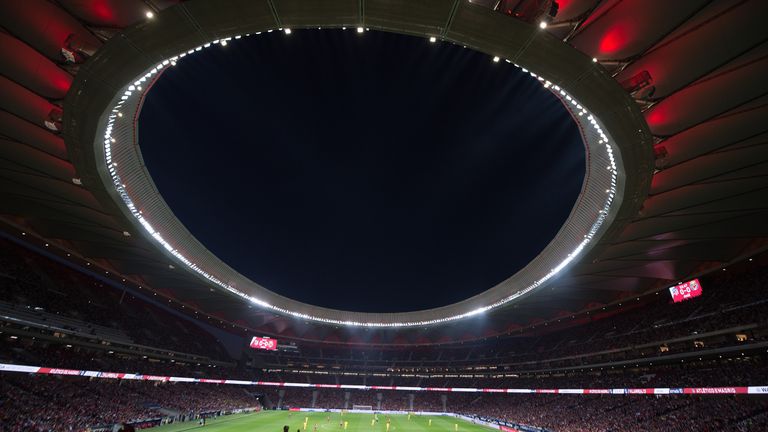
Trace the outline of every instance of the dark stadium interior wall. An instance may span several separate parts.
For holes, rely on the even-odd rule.
[[[233,359],[238,360],[241,358],[246,342],[245,338],[231,333],[207,324],[201,320],[195,319],[172,308],[168,308],[164,303],[160,302],[129,286],[123,286],[110,279],[104,277],[96,273],[74,264],[44,250],[32,244],[21,241],[17,238],[0,231],[0,237],[45,257],[59,264],[67,267],[97,280],[119,291],[125,290],[133,296],[162,309],[174,315],[194,324],[211,335],[219,341]]]

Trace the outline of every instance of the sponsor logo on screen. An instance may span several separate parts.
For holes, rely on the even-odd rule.
[[[250,347],[254,349],[267,350],[273,351],[277,350],[277,340],[272,338],[264,337],[253,337],[250,343]]]

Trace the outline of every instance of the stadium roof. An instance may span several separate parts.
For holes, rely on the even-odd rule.
[[[550,319],[617,302],[723,266],[766,248],[766,197],[768,149],[766,142],[766,77],[768,70],[768,32],[761,22],[768,9],[764,1],[691,1],[653,4],[637,0],[563,0],[553,20],[547,16],[549,2],[434,0],[420,2],[372,0],[273,1],[108,1],[95,2],[38,0],[2,3],[0,43],[3,47],[0,124],[3,134],[0,211],[9,234],[32,233],[78,261],[153,290],[176,302],[258,333],[330,342],[439,343],[502,334]],[[139,229],[105,182],[103,161],[94,147],[95,132],[104,125],[102,114],[126,80],[190,47],[262,29],[345,24],[436,37],[460,42],[528,67],[562,87],[593,112],[620,148],[626,181],[608,222],[585,254],[548,285],[480,317],[429,328],[419,332],[369,329],[359,332],[339,325],[319,325],[249,304],[237,295],[230,295],[183,267]],[[482,306],[505,296],[491,290],[480,303],[457,304],[452,314]],[[641,110],[654,141],[645,138],[646,126],[632,117]],[[152,194],[151,179],[140,191]],[[427,312],[425,321],[446,315]],[[403,317],[376,317],[380,322]]]

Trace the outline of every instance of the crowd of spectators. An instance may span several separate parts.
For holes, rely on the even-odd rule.
[[[208,384],[165,383],[10,374],[1,374],[0,380],[0,432],[39,432],[82,431],[87,426],[136,421],[166,415],[169,410],[189,419],[199,413],[224,411],[256,406],[258,402],[250,392],[261,390],[268,407],[281,407],[350,408],[354,405],[367,405],[384,410],[451,412],[499,420],[511,424],[526,424],[557,432],[592,432],[636,429],[646,431],[737,431],[760,430],[768,425],[768,400],[761,396],[691,395],[671,395],[667,396],[516,394],[439,392],[411,392],[403,391],[288,388],[270,389]],[[742,385],[763,383],[766,376],[765,357],[754,357],[715,365],[707,361],[696,365],[668,367],[650,371],[624,370],[566,376],[515,378],[519,388],[587,388],[708,386],[726,383]],[[448,381],[449,386],[460,384]]]
[[[453,346],[400,348],[396,349],[344,348],[303,343],[298,351],[263,353],[260,363],[272,367],[291,364],[330,365],[371,370],[452,368],[456,371],[479,365],[490,365],[518,372],[589,365],[629,359],[667,356],[678,353],[745,345],[768,340],[768,298],[762,288],[768,281],[768,268],[756,266],[746,271],[727,272],[703,279],[706,295],[681,304],[673,304],[665,293],[636,302],[632,298],[621,308],[580,315],[565,329],[556,330],[540,326],[538,331],[487,342],[469,343]],[[230,360],[228,355],[212,334],[198,326],[128,292],[123,292],[44,257],[37,255],[7,241],[2,241],[0,251],[0,300],[26,307],[37,307],[46,311],[121,329],[138,343],[182,352],[195,353],[217,359]],[[358,377],[315,377],[318,382],[333,383],[360,382]]]
[[[0,336],[0,363],[29,364],[74,369],[204,378],[221,378],[276,382],[292,382],[316,384],[364,384],[374,386],[410,386],[443,388],[458,387],[485,388],[599,388],[632,387],[697,387],[765,385],[768,381],[768,360],[764,353],[726,358],[693,359],[685,362],[625,367],[619,366],[558,373],[525,374],[493,377],[482,375],[471,375],[460,377],[449,377],[437,375],[432,377],[367,376],[363,375],[349,376],[329,374],[272,373],[236,366],[213,367],[208,364],[198,364],[167,360],[161,361],[102,350],[91,350],[76,346],[52,345],[28,340],[24,341]]]
[[[344,348],[303,346],[299,353],[272,353],[268,360],[273,364],[293,364],[341,365],[351,368],[385,368],[418,371],[449,367],[458,372],[463,368],[481,365],[491,365],[520,371],[556,367],[578,366],[637,358],[659,356],[731,346],[740,346],[768,340],[768,295],[764,288],[768,283],[768,267],[755,266],[747,271],[720,274],[703,279],[705,294],[701,297],[675,305],[664,291],[650,298],[630,299],[622,305],[577,316],[563,318],[561,323],[554,322],[552,326],[539,326],[537,330],[488,342],[468,343],[452,346],[388,349]]]
[[[149,348],[113,349],[108,340],[80,340],[69,334],[64,338],[7,321],[2,328],[25,332],[23,338],[10,333],[0,335],[0,362],[65,368],[160,375],[319,384],[353,384],[449,388],[618,388],[747,386],[768,384],[768,366],[764,343],[768,338],[768,268],[755,266],[743,272],[723,272],[703,280],[705,296],[676,305],[665,294],[628,300],[621,307],[563,318],[564,322],[496,340],[444,346],[382,349],[303,344],[291,352],[262,353],[259,363],[265,370],[232,361],[212,332],[128,291],[124,291],[0,239],[0,300],[9,308],[26,308],[118,330],[136,343],[163,350],[197,354],[204,357],[167,353],[155,357],[144,355]],[[556,432],[591,432],[635,429],[653,431],[740,431],[768,429],[768,402],[764,397],[736,396],[590,396],[440,392],[411,392],[384,390],[307,389],[292,388],[262,388],[267,407],[349,408],[360,404],[388,410],[453,412],[546,428]],[[241,387],[204,384],[161,384],[145,382],[0,374],[0,432],[81,431],[87,426],[146,419],[173,411],[186,418],[207,411],[220,411],[256,405],[256,399]],[[697,354],[721,347],[723,356]],[[291,372],[296,364],[318,373]],[[212,361],[189,361],[196,358],[207,358]],[[683,353],[673,362],[668,357]]]
[[[351,404],[365,404],[370,401],[355,400],[345,401],[345,391],[333,389],[324,389],[323,391],[319,391],[315,406],[321,408],[351,408]],[[291,393],[286,393],[289,397],[289,403],[293,406],[301,406],[297,404],[296,395],[292,395]],[[366,399],[359,397],[355,399]]]
[[[603,432],[633,430],[678,432],[701,431],[721,432],[736,431],[740,432],[762,430],[768,425],[768,400],[761,396],[735,395],[700,396],[686,395],[593,395],[454,393],[420,392],[413,394],[395,391],[373,391],[321,389],[292,389],[284,393],[283,403],[287,406],[309,407],[313,392],[317,393],[317,408],[351,408],[353,404],[371,405],[374,409],[458,413],[479,419],[496,421],[510,426],[527,425],[555,432]],[[381,393],[381,406],[376,404]]]
[[[465,407],[464,414],[487,419],[500,420],[509,424],[519,424],[537,427],[556,432],[601,432],[635,430],[646,431],[682,432],[695,431],[709,432],[750,431],[765,430],[768,401],[761,397],[739,396],[691,396],[687,395],[643,396],[592,395],[575,397],[566,395],[497,395],[491,397],[483,396]]]
[[[134,373],[158,375],[200,377],[223,376],[231,378],[253,379],[253,373],[232,367],[223,366],[207,363],[199,363],[170,359],[160,360],[134,353],[128,354],[101,348],[88,348],[77,345],[58,343],[50,343],[29,338],[6,337],[0,337],[0,363],[4,363],[52,367],[68,369]]]
[[[227,361],[230,357],[214,336],[197,325],[143,299],[129,291],[123,291],[90,276],[74,270],[62,264],[27,250],[9,241],[0,239],[0,300],[13,306],[31,308],[119,330],[126,334],[136,343],[186,353],[192,353]]]
[[[61,377],[7,374],[1,374],[0,379],[0,432],[83,432],[89,427],[106,426],[118,423],[131,423],[153,418],[167,417],[171,412],[175,418],[191,418],[204,413],[219,412],[258,407],[260,402],[241,387],[209,384],[165,383],[100,379],[90,380],[78,377]]]

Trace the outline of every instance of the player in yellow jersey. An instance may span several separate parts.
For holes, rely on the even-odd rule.
[[[348,426],[348,421],[344,421],[344,427],[343,425],[344,430],[347,430]]]
[[[429,419],[428,424],[430,427],[432,424],[432,419]]]

